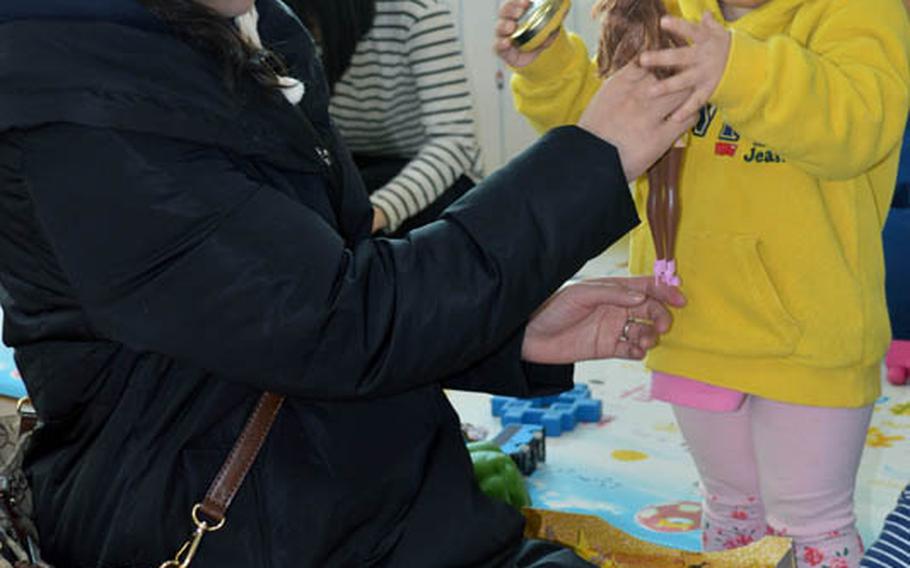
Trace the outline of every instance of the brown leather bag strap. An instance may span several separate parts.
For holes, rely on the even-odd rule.
[[[225,517],[226,512],[244,480],[264,443],[285,397],[266,392],[261,397],[232,450],[218,474],[212,482],[200,507],[200,512],[217,524]]]
[[[284,400],[283,396],[267,392],[262,395],[233,448],[222,467],[210,486],[204,500],[192,509],[192,518],[196,528],[192,536],[179,550],[174,559],[164,562],[159,568],[185,568],[189,566],[205,534],[219,530],[223,527],[226,521],[226,512],[248,473],[264,443]]]

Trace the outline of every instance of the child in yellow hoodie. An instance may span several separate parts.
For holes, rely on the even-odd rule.
[[[884,296],[881,233],[894,186],[910,88],[910,26],[900,0],[670,0],[664,28],[688,40],[688,47],[643,55],[642,65],[674,67],[677,75],[662,81],[657,90],[692,90],[691,100],[678,111],[679,118],[702,106],[701,119],[691,133],[680,184],[681,216],[676,255],[688,306],[675,314],[674,328],[646,361],[654,372],[653,397],[671,402],[702,479],[704,494],[704,546],[710,550],[744,545],[770,531],[793,537],[801,566],[854,567],[862,551],[852,506],[855,478],[874,401],[880,393],[880,368],[890,335]],[[496,50],[516,71],[512,84],[518,109],[540,130],[574,122],[601,82],[581,39],[562,30],[535,54],[518,53],[507,41],[528,1],[512,0],[502,5]],[[644,274],[655,260],[647,226],[633,234],[631,266],[634,273]],[[641,180],[634,191],[644,219],[647,187]]]

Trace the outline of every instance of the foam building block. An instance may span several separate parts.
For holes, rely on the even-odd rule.
[[[556,437],[575,428],[578,422],[598,422],[602,416],[602,401],[591,398],[590,388],[586,385],[576,385],[571,391],[553,396],[524,399],[496,396],[491,399],[492,414],[500,418],[503,426],[514,424],[531,424],[543,426],[546,435]]]

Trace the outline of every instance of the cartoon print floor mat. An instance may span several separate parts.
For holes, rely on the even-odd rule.
[[[603,417],[599,424],[579,424],[573,431],[546,440],[547,461],[527,480],[535,507],[598,515],[633,536],[662,545],[693,550],[700,548],[700,511],[696,472],[668,405],[648,399],[648,375],[640,364],[626,362],[598,362],[579,365],[575,377],[590,386],[593,397],[603,400]],[[910,479],[910,387],[887,386],[876,407],[857,486],[857,510],[861,531],[866,542],[872,542],[902,489]],[[449,396],[464,421],[485,429],[493,436],[501,430],[500,422],[491,416],[489,396],[451,391]]]

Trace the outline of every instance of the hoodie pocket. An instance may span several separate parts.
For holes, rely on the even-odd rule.
[[[687,307],[676,312],[673,331],[662,341],[667,347],[691,349],[732,356],[764,358],[789,356],[794,352],[801,334],[800,326],[785,307],[760,255],[760,242],[755,235],[703,234],[681,238],[679,242],[682,289],[689,301]]]

